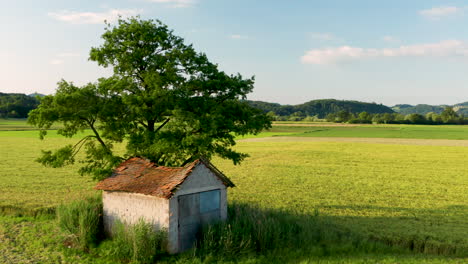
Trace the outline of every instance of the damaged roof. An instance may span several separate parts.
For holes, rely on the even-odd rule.
[[[234,187],[234,185],[226,176],[207,160],[203,159],[198,159],[193,162],[188,164],[183,167],[171,167],[159,166],[149,160],[138,157],[133,157],[120,164],[114,171],[110,177],[99,182],[94,188],[98,190],[113,191],[119,191],[143,194],[165,198],[170,198],[175,192],[178,186],[183,183],[197,165],[201,163],[211,170],[223,183],[227,187]]]

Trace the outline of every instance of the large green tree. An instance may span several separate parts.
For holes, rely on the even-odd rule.
[[[454,124],[460,122],[460,119],[458,115],[454,110],[452,107],[445,107],[445,108],[441,114],[442,115],[440,115],[444,123]]]
[[[106,177],[119,162],[128,156],[139,156],[147,158],[161,165],[180,166],[201,156],[210,158],[214,155],[231,160],[236,164],[242,161],[247,155],[233,150],[236,135],[254,134],[272,126],[269,118],[260,111],[242,101],[253,89],[254,77],[245,79],[240,75],[229,75],[219,69],[217,65],[209,61],[205,54],[196,52],[192,46],[184,43],[183,39],[175,35],[168,27],[157,20],[142,20],[138,18],[120,19],[115,26],[108,24],[102,37],[103,45],[91,49],[90,59],[105,67],[112,67],[114,74],[109,78],[103,78],[79,88],[72,83],[61,80],[55,94],[43,98],[38,108],[30,113],[29,122],[41,129],[41,137],[45,136],[47,130],[55,123],[62,123],[63,127],[57,132],[69,138],[84,130],[91,131],[90,135],[86,136],[73,145],[66,146],[54,151],[44,151],[39,161],[46,165],[57,167],[75,162],[76,154],[83,148],[86,154],[84,165],[79,171],[84,174],[90,174],[99,179]],[[113,144],[121,142],[126,143],[126,154],[118,156],[113,149]]]

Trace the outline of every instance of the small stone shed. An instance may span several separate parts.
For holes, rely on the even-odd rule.
[[[116,220],[132,225],[142,219],[153,226],[155,230],[164,229],[168,230],[168,252],[177,253],[191,248],[201,225],[215,221],[225,220],[227,216],[227,187],[234,187],[234,185],[227,177],[208,161],[204,159],[199,159],[182,167],[168,167],[160,166],[143,158],[135,157],[127,160],[119,165],[110,177],[98,183],[94,189],[103,190],[103,214],[105,230],[110,233]]]

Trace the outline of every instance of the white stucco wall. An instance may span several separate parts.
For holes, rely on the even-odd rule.
[[[141,219],[150,224],[157,230],[162,228],[169,229],[169,200],[152,196],[140,194],[120,192],[103,191],[103,213],[105,230],[111,234],[112,226],[117,219],[127,224],[135,224]]]
[[[169,252],[174,253],[178,252],[178,196],[183,195],[219,189],[220,191],[220,207],[221,219],[227,219],[227,196],[226,187],[218,177],[202,163],[201,163],[195,167],[192,172],[187,178],[179,187],[172,198],[170,200],[169,208],[170,208],[169,231]]]

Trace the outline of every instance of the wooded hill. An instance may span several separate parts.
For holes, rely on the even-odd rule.
[[[358,101],[338,100],[332,99],[321,99],[319,100],[313,100],[302,104],[294,105],[283,105],[276,103],[271,103],[259,101],[254,101],[246,100],[247,103],[252,106],[262,110],[266,113],[271,112],[278,116],[289,116],[293,114],[307,116],[316,116],[319,118],[324,118],[331,113],[337,113],[341,111],[344,111],[352,113],[357,113],[366,112],[371,114],[388,113],[394,113],[394,111],[390,108],[381,104],[360,102]]]
[[[36,97],[32,95],[28,95],[17,93],[0,93],[0,118],[26,118],[30,110],[34,109],[39,105],[39,101]]]
[[[396,105],[390,108],[396,112],[405,115],[412,114],[416,114],[425,115],[431,112],[438,114],[442,113],[446,107],[451,107],[458,115],[468,116],[468,102],[452,105],[436,105],[420,104],[416,105],[402,104]]]
[[[335,114],[341,112],[357,113],[365,112],[372,114],[399,113],[403,115],[416,114],[425,115],[432,112],[440,115],[446,107],[451,107],[459,115],[468,116],[468,102],[452,105],[434,105],[420,104],[416,105],[400,104],[390,107],[380,104],[347,100],[325,99],[319,100],[313,100],[302,104],[294,105],[282,105],[278,103],[274,103],[259,101],[245,100],[245,102],[254,107],[260,109],[266,113],[270,112],[277,116],[288,116],[295,115],[304,117],[309,116],[315,116],[318,118],[324,118],[329,114]],[[28,95],[19,93],[0,93],[0,118],[26,118],[29,111],[36,108],[39,103],[36,96],[42,97],[42,94],[32,94]]]

